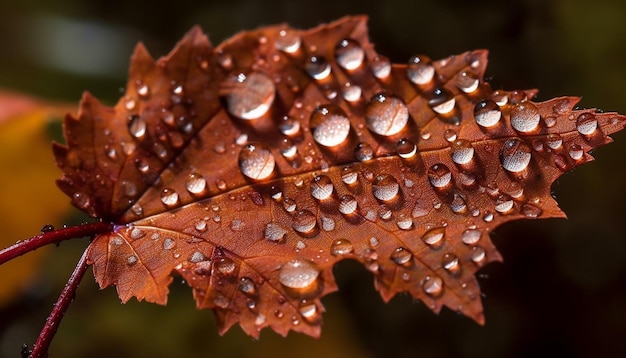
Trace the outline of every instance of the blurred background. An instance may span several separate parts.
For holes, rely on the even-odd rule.
[[[594,151],[597,160],[561,177],[553,187],[553,193],[571,220],[518,221],[501,227],[491,236],[506,260],[501,264],[492,264],[479,271],[487,324],[483,327],[446,309],[439,316],[402,294],[385,306],[373,287],[371,275],[354,262],[341,262],[335,271],[341,290],[323,299],[327,309],[321,340],[292,333],[285,339],[266,329],[258,342],[244,335],[237,326],[220,338],[210,311],[195,311],[190,289],[179,280],[172,284],[168,307],[134,301],[122,306],[113,288],[99,291],[89,270],[50,350],[55,357],[294,357],[405,357],[626,356],[626,184],[626,132],[614,135],[616,143]],[[496,89],[540,88],[539,101],[566,94],[583,96],[581,106],[626,113],[626,3],[620,0],[416,1],[257,1],[253,0],[124,2],[67,0],[62,5],[47,1],[0,1],[0,90],[17,91],[53,102],[77,103],[83,90],[88,90],[107,104],[115,103],[124,89],[129,57],[136,42],[143,41],[155,58],[166,54],[191,26],[199,23],[215,45],[239,31],[282,22],[304,29],[351,14],[369,14],[370,36],[379,52],[400,63],[415,54],[426,54],[434,59],[476,48],[490,49],[488,79]],[[26,131],[0,121],[0,220],[2,247],[38,232],[43,224],[72,224],[84,220],[52,184],[57,176],[48,143],[59,136],[58,110],[26,115],[35,125],[29,130],[32,140],[11,143],[12,134]],[[79,239],[21,258],[0,268],[0,357],[17,357],[22,343],[32,344],[87,242]],[[28,150],[32,160],[15,155]],[[44,172],[32,174],[33,166]],[[20,180],[21,175],[36,182]]]

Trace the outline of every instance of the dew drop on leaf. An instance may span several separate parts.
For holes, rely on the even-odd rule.
[[[364,56],[364,52],[360,45],[354,40],[350,39],[344,39],[339,42],[335,48],[335,55],[337,63],[343,68],[350,71],[359,68],[363,62]]]
[[[324,105],[316,108],[311,115],[310,124],[313,137],[317,143],[327,147],[334,147],[344,142],[348,136],[350,131],[350,122],[346,114],[341,108],[334,105]]]
[[[416,55],[411,58],[408,63],[407,70],[407,75],[410,81],[417,85],[425,85],[431,82],[435,74],[435,70],[433,66],[429,57],[422,55]]]
[[[375,95],[370,101],[366,108],[365,114],[366,124],[371,131],[377,134],[385,136],[389,136],[397,134],[407,125],[409,117],[408,109],[402,100],[392,95],[381,92]]]
[[[311,261],[303,259],[295,259],[288,262],[282,266],[279,272],[279,280],[281,284],[289,288],[298,290],[299,289],[306,289],[312,286],[318,278],[320,272],[316,265]]]
[[[242,174],[251,179],[260,180],[268,178],[273,172],[275,165],[275,160],[271,151],[263,144],[256,143],[254,144],[249,144],[240,151],[238,161],[240,171],[241,169]]]

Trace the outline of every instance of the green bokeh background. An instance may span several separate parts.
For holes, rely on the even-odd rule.
[[[323,299],[327,309],[322,336],[318,341],[295,333],[284,338],[265,330],[258,341],[248,338],[236,327],[220,338],[210,311],[195,311],[190,289],[178,281],[174,283],[167,307],[135,302],[121,306],[113,288],[99,292],[89,272],[51,347],[53,357],[384,357],[626,356],[626,185],[626,132],[613,135],[617,143],[593,151],[598,160],[560,178],[552,189],[570,220],[521,221],[504,225],[492,235],[506,262],[493,264],[479,271],[487,324],[483,327],[446,309],[439,316],[402,294],[386,306],[374,290],[371,275],[353,262],[341,262],[335,271],[341,291]],[[238,31],[286,21],[295,27],[308,28],[350,14],[369,14],[372,39],[378,51],[398,63],[420,52],[436,59],[475,48],[490,48],[489,80],[496,89],[540,88],[539,101],[561,95],[583,95],[581,106],[626,113],[626,2],[620,0],[502,1],[306,1],[151,1],[146,3],[72,0],[57,5],[53,2],[0,0],[0,86],[51,99],[77,102],[83,90],[88,90],[108,104],[115,103],[125,83],[128,60],[135,42],[143,41],[155,57],[164,55],[193,24],[201,24],[215,45]],[[0,357],[17,357],[22,342],[32,343],[86,242],[65,242],[50,255],[31,289],[7,307],[0,307]],[[33,223],[33,231],[46,223]],[[82,220],[73,216],[68,222]]]

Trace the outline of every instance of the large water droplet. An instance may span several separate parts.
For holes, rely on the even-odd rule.
[[[253,72],[247,75],[242,73],[235,77],[227,83],[225,91],[227,92],[226,97],[227,109],[230,114],[236,117],[247,120],[255,119],[260,117],[267,113],[274,101],[276,89],[272,80],[264,74],[257,72]]]
[[[162,189],[160,198],[162,203],[167,206],[170,207],[177,205],[179,201],[179,197],[177,193],[174,189],[169,188],[166,188]]]
[[[271,223],[266,224],[264,231],[264,238],[270,241],[275,242],[284,242],[287,233],[287,229],[283,227],[283,226],[279,224],[274,222],[269,222]]]
[[[427,276],[422,283],[422,287],[425,293],[430,296],[435,297],[440,296],[443,292],[444,287],[443,284],[443,280],[438,276]]]
[[[399,133],[407,124],[409,116],[408,108],[400,98],[382,92],[375,95],[368,104],[365,111],[366,123],[369,129],[373,132],[380,135],[387,136],[393,135]]]
[[[202,175],[197,173],[191,173],[188,177],[186,183],[186,189],[192,194],[197,194],[195,195],[201,194],[205,191],[206,187],[206,181]]]
[[[479,246],[474,246],[472,249],[470,257],[473,262],[479,265],[480,265],[485,261],[486,257],[486,253],[485,249]]]
[[[438,248],[443,244],[443,240],[445,235],[445,227],[436,227],[438,228],[433,228],[424,233],[422,237],[422,241],[430,247],[433,248]]]
[[[314,231],[317,223],[315,215],[311,211],[307,210],[299,210],[293,217],[292,224],[292,228],[296,231],[303,234],[308,234]]]
[[[424,85],[430,83],[434,77],[435,71],[434,67],[432,65],[431,60],[428,56],[418,55],[412,57],[409,61],[407,67],[407,76],[412,83],[419,85]]]
[[[398,155],[402,158],[407,159],[412,158],[417,152],[417,146],[411,141],[407,139],[403,138],[403,139],[399,140],[396,147]]]
[[[335,48],[335,55],[337,63],[343,68],[347,70],[354,70],[361,66],[364,58],[364,52],[359,43],[354,40],[350,39],[345,39],[340,41]]]
[[[474,154],[474,149],[469,141],[463,139],[459,139],[452,144],[451,151],[451,157],[453,162],[459,165],[465,165],[471,162],[473,158]]]
[[[432,93],[431,97],[428,102],[429,106],[438,114],[446,114],[450,112],[454,109],[456,101],[454,95],[448,90],[444,88],[436,88]]]
[[[477,229],[466,229],[462,234],[461,238],[463,243],[467,245],[474,245],[480,240],[481,236],[481,231]]]
[[[494,101],[488,100],[483,100],[476,105],[474,111],[474,116],[475,120],[480,126],[485,127],[491,127],[496,125],[500,121],[502,114],[500,109],[498,105]]]
[[[318,143],[327,147],[331,147],[336,146],[345,141],[349,134],[350,130],[350,122],[346,114],[340,107],[333,105],[323,105],[318,107],[312,112],[310,122],[311,130],[314,140]]]
[[[297,31],[288,29],[283,29],[285,30],[280,30],[276,39],[275,45],[278,50],[288,53],[294,53],[298,51],[301,45],[301,37]]]
[[[350,254],[354,251],[353,245],[349,240],[345,239],[338,239],[333,241],[330,251],[332,256],[338,256]]]
[[[385,202],[394,200],[397,196],[399,191],[399,185],[396,179],[392,175],[386,174],[382,174],[377,176],[372,184],[373,195],[379,200]]]
[[[346,101],[350,102],[354,102],[358,101],[361,97],[362,92],[362,88],[360,86],[346,82],[344,86],[342,88],[342,96]]]
[[[578,132],[582,135],[589,136],[593,134],[596,130],[598,125],[597,119],[596,119],[594,114],[590,113],[582,113],[577,117],[576,121],[576,125]]]
[[[386,57],[379,55],[372,60],[370,64],[372,72],[377,79],[384,79],[388,77],[391,71],[391,65],[390,61]]]
[[[279,280],[282,285],[289,288],[297,290],[302,290],[310,288],[317,280],[320,272],[315,263],[304,259],[294,259],[282,266],[279,272]]]
[[[407,249],[403,247],[397,247],[392,253],[390,257],[392,261],[399,265],[407,265],[411,263],[409,261],[413,258],[413,254]]]
[[[349,215],[353,214],[356,210],[358,205],[356,198],[353,195],[347,194],[341,197],[339,202],[338,211],[345,215]]]
[[[498,213],[503,214],[509,214],[512,210],[514,206],[514,202],[513,201],[509,196],[505,195],[499,195],[497,199],[496,198],[496,203],[494,208]]]
[[[574,160],[580,160],[583,156],[584,152],[583,148],[579,145],[574,143],[570,145],[569,150],[568,152],[570,157]]]
[[[240,151],[238,160],[240,169],[243,174],[250,179],[259,180],[265,179],[271,175],[275,166],[275,160],[273,154],[268,148],[261,144],[255,143],[257,144],[249,144]]]
[[[479,82],[478,78],[473,74],[469,72],[464,72],[459,73],[456,78],[456,86],[465,93],[469,93],[474,92],[478,88]]]
[[[525,102],[515,106],[511,111],[510,118],[511,126],[519,132],[526,133],[532,132],[536,130],[539,124],[540,120],[540,116],[538,108],[533,104],[529,102]]]
[[[559,134],[553,133],[551,133],[546,136],[546,145],[552,149],[556,150],[560,148],[562,145],[562,138]]]
[[[128,128],[128,129],[130,133],[133,137],[138,138],[142,137],[146,134],[147,126],[145,120],[141,117],[137,115],[133,115],[129,117]]]
[[[331,67],[329,63],[323,57],[319,56],[311,56],[308,60],[305,65],[306,70],[310,76],[317,80],[322,80],[326,78],[330,75],[331,71]]]
[[[325,200],[331,197],[334,189],[333,183],[329,177],[325,175],[318,175],[312,179],[311,184],[311,194],[315,199],[320,200]]]
[[[450,185],[452,177],[452,174],[448,167],[443,164],[438,163],[430,167],[427,174],[428,174],[429,181],[432,186],[437,189],[443,189]]]
[[[513,173],[523,172],[529,165],[531,158],[531,151],[527,144],[526,144],[517,138],[513,138],[506,141],[501,149],[500,156],[501,163],[504,169]]]

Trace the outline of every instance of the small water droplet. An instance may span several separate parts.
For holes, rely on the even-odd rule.
[[[300,129],[300,122],[293,118],[289,116],[283,116],[279,124],[279,129],[281,133],[287,136],[295,136],[299,133]]]
[[[478,78],[473,74],[469,72],[464,71],[459,73],[456,77],[456,86],[465,93],[469,93],[474,92],[478,88],[479,82]]]
[[[480,246],[475,246],[472,248],[471,255],[471,260],[475,263],[479,265],[483,263],[486,258],[486,253],[485,249]]]
[[[130,238],[134,240],[140,239],[141,238],[145,236],[145,232],[139,228],[135,227],[131,230],[130,234]]]
[[[438,163],[430,167],[427,174],[428,174],[429,181],[432,186],[437,189],[443,189],[450,185],[452,178],[452,174],[448,167],[443,164]]]
[[[316,283],[320,272],[316,265],[311,261],[303,259],[293,259],[282,266],[279,272],[279,281],[285,287],[297,290],[303,290],[308,289]]]
[[[317,307],[314,303],[307,303],[305,300],[304,303],[300,306],[299,311],[299,312],[304,319],[308,322],[315,322],[319,317],[319,315]]]
[[[345,239],[338,239],[333,241],[331,245],[330,253],[334,256],[338,256],[350,254],[352,253],[354,249],[352,244],[349,240]]]
[[[464,195],[458,193],[454,193],[453,198],[453,199],[450,204],[450,207],[453,212],[457,214],[465,214],[467,211],[467,206]]]
[[[392,261],[399,265],[408,265],[410,264],[410,260],[413,258],[413,254],[407,249],[403,247],[397,247],[392,253],[390,257]]]
[[[409,230],[413,228],[413,222],[412,218],[408,215],[402,213],[398,215],[396,223],[399,228],[403,230]]]
[[[555,133],[551,133],[546,136],[546,145],[552,149],[555,150],[559,149],[562,145],[562,139],[560,135]]]
[[[279,30],[278,36],[276,39],[275,45],[278,50],[288,53],[294,53],[298,51],[301,45],[301,38],[298,32],[294,30],[287,29]]]
[[[477,229],[466,229],[462,234],[461,238],[463,243],[467,245],[474,245],[480,240],[481,236],[481,231]]]
[[[197,173],[191,173],[188,177],[186,183],[186,189],[192,194],[196,195],[201,194],[205,191],[206,187],[206,181],[202,175]]]
[[[534,131],[537,129],[540,122],[540,116],[538,108],[533,104],[529,102],[525,102],[517,105],[511,110],[510,119],[511,125],[516,131],[524,133],[529,133]]]
[[[363,62],[364,56],[364,52],[362,48],[359,43],[352,39],[344,39],[339,42],[335,48],[335,57],[338,64],[343,68],[350,71],[359,68]]]
[[[137,115],[133,115],[129,117],[128,128],[129,132],[133,137],[138,138],[142,137],[146,134],[147,126],[146,122],[143,118]]]
[[[322,229],[325,231],[330,231],[334,230],[336,225],[334,219],[333,219],[329,217],[323,216],[321,217]]]
[[[483,100],[476,105],[474,111],[474,117],[476,122],[481,126],[486,128],[495,126],[500,120],[502,115],[501,111],[498,105],[494,101],[488,100]]]
[[[357,144],[357,145],[354,152],[355,152],[355,159],[358,161],[362,162],[367,161],[373,159],[374,155],[374,151],[370,144],[363,142],[361,142]]]
[[[336,146],[345,141],[349,134],[350,130],[350,122],[346,114],[340,107],[328,104],[330,105],[323,105],[318,107],[312,112],[310,122],[311,130],[314,140],[323,146],[330,147]]]
[[[305,69],[310,76],[317,80],[322,80],[326,78],[330,75],[331,71],[331,66],[326,60],[326,59],[320,56],[311,56],[308,60],[305,65]]]
[[[408,122],[409,115],[408,108],[401,99],[395,96],[382,92],[375,95],[368,104],[365,111],[366,123],[369,129],[374,133],[385,136],[389,136],[397,134],[405,127]]]
[[[174,189],[168,188],[164,188],[163,190],[162,188],[160,199],[161,197],[161,202],[165,205],[169,207],[176,206],[179,202],[179,198],[178,194]]]
[[[143,208],[142,206],[138,204],[135,204],[131,206],[131,210],[133,213],[134,214],[138,216],[143,216]]]
[[[584,152],[582,147],[579,145],[574,143],[570,145],[569,150],[568,152],[570,157],[574,160],[580,160],[583,156]]]
[[[286,228],[279,224],[274,222],[269,222],[271,223],[266,224],[264,231],[264,238],[270,241],[274,242],[281,243],[285,241],[285,237],[288,232]]]
[[[393,213],[392,212],[390,208],[383,204],[379,209],[378,213],[379,217],[383,220],[387,220],[391,219]]]
[[[434,67],[432,65],[431,60],[429,57],[421,55],[411,57],[409,61],[407,67],[407,76],[412,83],[419,85],[424,85],[430,83],[434,77],[435,71]]]
[[[543,213],[542,209],[534,205],[530,204],[526,204],[522,205],[521,210],[522,214],[524,215],[528,218],[533,218],[533,219],[538,217]]]
[[[254,296],[257,294],[257,290],[256,286],[254,282],[251,278],[247,277],[242,277],[239,282],[238,289],[245,294],[249,296]]]
[[[582,113],[577,117],[576,121],[576,125],[578,132],[582,135],[589,136],[593,134],[596,130],[598,125],[597,119],[596,119],[594,114],[590,113]]]
[[[341,196],[338,208],[339,212],[340,212],[345,215],[349,215],[353,214],[356,210],[358,205],[356,198],[352,195],[348,194]]]
[[[250,179],[259,180],[265,179],[272,175],[275,165],[275,160],[273,154],[268,148],[261,144],[255,143],[257,144],[249,144],[240,151],[238,160],[240,169],[243,174]]]
[[[443,268],[451,274],[453,275],[457,275],[459,274],[461,270],[461,266],[459,260],[459,258],[455,255],[450,253],[446,253],[442,258],[442,264]]]
[[[443,284],[443,280],[438,276],[427,276],[422,283],[422,287],[425,293],[430,296],[435,297],[440,296],[443,292],[444,288]]]
[[[445,114],[449,113],[454,109],[456,101],[454,95],[450,91],[445,88],[438,88],[433,91],[429,100],[428,101],[429,106],[438,114]]]
[[[235,271],[236,267],[235,262],[231,259],[227,257],[220,257],[215,264],[215,266],[219,272],[225,275],[229,275],[233,273]]]
[[[273,81],[267,75],[257,72],[253,72],[247,75],[242,73],[226,82],[225,86],[227,109],[230,114],[236,117],[246,120],[250,120],[258,118],[267,113],[274,101],[276,89]]]
[[[334,190],[333,184],[331,180],[328,176],[322,175],[318,175],[313,178],[311,182],[311,195],[316,199],[321,201],[330,198]]]
[[[361,97],[362,92],[362,88],[360,86],[353,84],[349,82],[346,82],[342,88],[342,96],[346,101],[351,102],[357,102]]]
[[[450,129],[446,129],[444,132],[444,139],[449,142],[454,142],[457,138],[457,134],[455,130]]]
[[[349,167],[345,167],[342,171],[342,180],[344,184],[348,185],[352,185],[356,183],[358,179],[358,173],[351,168]]]
[[[202,262],[206,260],[206,256],[200,252],[198,251],[197,251],[193,253],[189,260],[189,261],[193,263],[197,263]]]
[[[408,159],[413,157],[417,152],[417,146],[411,141],[405,138],[402,139],[398,141],[396,149],[398,154],[401,158]]]
[[[176,243],[175,242],[172,238],[168,237],[166,238],[165,238],[163,242],[163,246],[162,246],[164,250],[170,250],[175,247]]]
[[[445,236],[445,227],[437,227],[431,229],[424,233],[422,237],[422,241],[430,247],[433,248],[439,248],[443,244],[443,240]]]
[[[501,195],[500,194],[496,200],[495,210],[499,213],[502,214],[507,214],[511,212],[514,206],[514,203],[512,199],[506,195]]]
[[[307,210],[300,210],[293,216],[292,227],[297,232],[304,234],[308,234],[314,231],[317,223],[315,215],[311,211]]]
[[[219,293],[214,297],[213,297],[212,301],[215,306],[220,308],[225,309],[229,306],[230,302],[228,298],[223,295]]]
[[[377,176],[372,184],[373,195],[379,200],[385,202],[392,201],[397,197],[399,190],[399,185],[396,179],[392,175],[386,174],[382,174]]]
[[[517,173],[526,170],[531,160],[531,151],[527,144],[526,144],[517,138],[507,140],[504,144],[500,152],[500,160],[503,167],[506,170],[513,173]]]
[[[136,264],[138,260],[136,256],[134,255],[130,255],[127,259],[127,264],[130,266],[132,266]]]
[[[465,165],[469,164],[472,160],[474,155],[474,149],[469,141],[463,139],[459,139],[452,144],[451,151],[451,157],[453,162],[459,165]]]
[[[149,96],[150,92],[148,85],[146,84],[141,83],[141,81],[138,81],[136,84],[136,90],[138,95],[143,98],[147,98]]]
[[[283,205],[284,209],[288,212],[292,212],[296,210],[296,203],[294,199],[288,197],[285,197],[284,201],[283,199]]]

